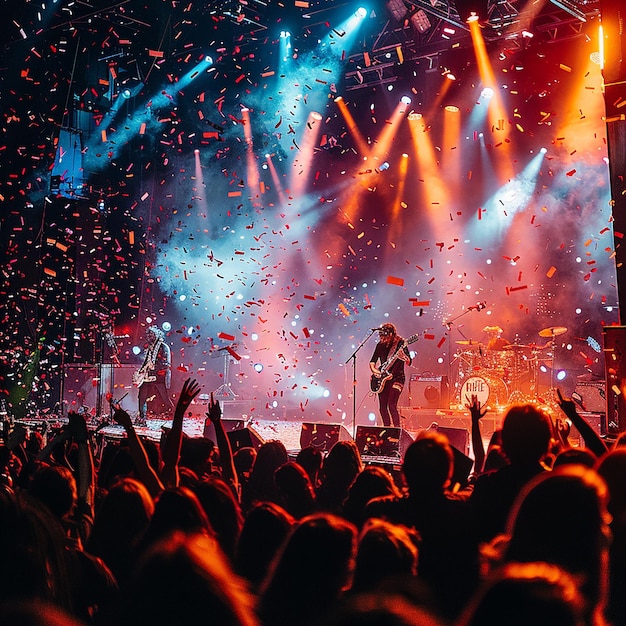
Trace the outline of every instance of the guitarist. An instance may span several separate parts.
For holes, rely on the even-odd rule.
[[[404,367],[405,363],[411,364],[412,360],[408,349],[403,340],[397,333],[395,325],[391,323],[384,323],[379,330],[379,340],[369,363],[372,374],[372,387],[380,382],[381,386],[378,393],[380,413],[384,426],[400,427],[400,415],[398,411],[397,404],[405,382],[405,374]],[[384,365],[393,359],[388,368]]]
[[[139,417],[137,421],[137,425],[146,425],[147,402],[159,397],[161,404],[173,409],[174,405],[168,393],[171,383],[171,351],[169,346],[164,340],[164,332],[156,326],[150,326],[145,333],[149,343],[141,366],[134,376],[135,382],[138,386]]]

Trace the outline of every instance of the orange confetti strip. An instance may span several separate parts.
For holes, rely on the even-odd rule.
[[[316,300],[316,297],[311,295],[306,295],[306,294],[302,297],[304,297],[304,299],[312,300]]]
[[[150,57],[157,58],[162,58],[164,57],[164,53],[161,51],[157,50],[153,50],[149,49],[148,53]]]
[[[552,278],[556,272],[557,270],[557,268],[553,266],[551,266],[546,274],[546,275],[548,278]]]
[[[218,338],[221,339],[228,341],[234,341],[235,337],[235,336],[223,332],[219,332],[218,334]]]
[[[54,277],[58,276],[57,275],[56,271],[52,269],[48,268],[44,268],[44,273],[49,276]]]
[[[242,192],[240,191],[230,191],[232,192],[228,192],[228,197],[238,197],[242,195]]]
[[[404,279],[397,277],[391,276],[387,276],[387,278],[386,283],[391,284],[399,286],[404,286]]]
[[[350,316],[350,312],[347,309],[344,304],[340,303],[338,306],[338,307],[340,310],[344,315],[344,316],[348,317]]]

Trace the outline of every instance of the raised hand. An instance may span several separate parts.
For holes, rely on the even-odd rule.
[[[471,399],[466,396],[466,407],[470,412],[472,420],[480,420],[487,413],[487,409],[482,409],[480,401],[478,399],[477,395],[472,394]]]
[[[177,402],[176,411],[184,413],[187,409],[193,400],[200,392],[200,387],[195,379],[187,379],[184,383]]]
[[[132,420],[130,416],[127,412],[123,410],[119,404],[111,404],[114,408],[113,416],[114,420],[126,430],[132,429],[133,427]]]
[[[565,415],[571,419],[572,415],[576,416],[577,412],[576,404],[572,399],[564,397],[561,392],[561,390],[557,387],[556,392],[558,397],[557,401],[561,409],[565,414]]]
[[[211,392],[210,397],[208,408],[209,409],[206,415],[210,420],[214,424],[218,423],[221,419],[222,414],[221,409],[219,402],[214,400],[213,392]]]

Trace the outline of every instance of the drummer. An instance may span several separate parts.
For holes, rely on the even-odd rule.
[[[503,332],[502,328],[498,326],[487,326],[483,328],[483,332],[488,336],[486,347],[487,350],[494,350],[498,351],[503,350],[511,344],[507,339],[502,336]]]

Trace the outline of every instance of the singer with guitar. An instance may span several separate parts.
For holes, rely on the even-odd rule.
[[[156,326],[150,326],[145,333],[149,343],[141,367],[134,373],[133,382],[138,388],[138,397],[139,411],[137,425],[145,425],[148,402],[158,398],[161,404],[171,410],[175,407],[168,393],[171,383],[171,351],[169,346],[165,341],[164,332]]]
[[[391,323],[384,323],[379,330],[379,339],[369,363],[372,374],[371,381],[371,390],[378,394],[380,415],[384,426],[400,427],[400,416],[397,406],[405,381],[405,373],[404,369],[405,363],[411,364],[412,359],[406,343],[397,333],[395,325]]]

